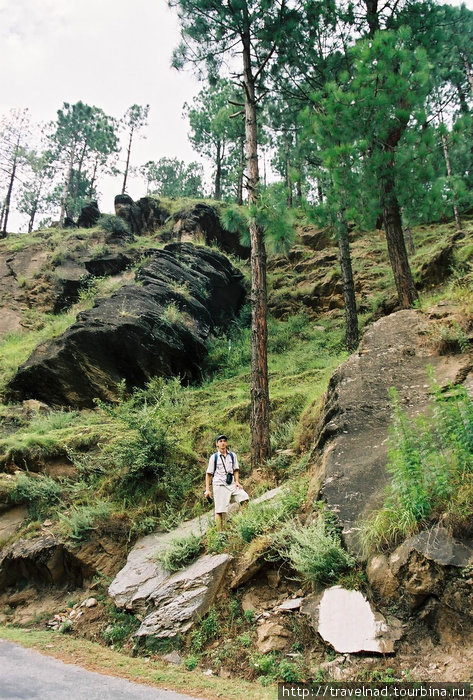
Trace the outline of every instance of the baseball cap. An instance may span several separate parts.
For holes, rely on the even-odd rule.
[[[221,434],[216,437],[215,442],[217,442],[221,439],[223,439],[228,440],[227,436],[223,434]]]

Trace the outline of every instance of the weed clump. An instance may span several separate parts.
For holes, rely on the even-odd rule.
[[[123,235],[130,235],[130,230],[128,224],[121,218],[117,216],[113,215],[102,215],[100,219],[98,224],[101,229],[107,233],[118,236]]]
[[[340,537],[322,512],[314,522],[305,527],[301,527],[296,523],[290,523],[277,534],[272,546],[278,553],[301,577],[306,582],[328,585],[338,580],[342,573],[353,566],[355,562],[354,558],[342,547]]]
[[[440,520],[458,526],[465,525],[473,516],[473,404],[465,388],[461,386],[450,386],[445,393],[434,383],[432,404],[430,414],[412,420],[401,407],[396,390],[391,389],[391,398],[393,405],[393,422],[391,433],[388,469],[392,476],[384,506],[374,514],[362,527],[362,543],[367,552],[375,548],[387,547],[414,533],[423,525]]]
[[[26,474],[19,474],[8,495],[8,499],[10,503],[27,505],[29,515],[32,520],[39,520],[49,513],[52,507],[59,503],[62,490],[60,484],[52,478],[48,476],[42,475],[31,477]]]
[[[171,572],[178,571],[191,563],[199,556],[201,549],[202,539],[196,535],[192,534],[186,537],[173,539],[169,546],[163,551],[158,553],[157,559],[166,571]]]

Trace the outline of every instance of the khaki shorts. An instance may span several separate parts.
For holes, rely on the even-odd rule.
[[[227,513],[231,499],[233,498],[240,504],[245,501],[249,500],[249,496],[242,487],[238,488],[233,482],[231,485],[218,485],[213,488],[213,492],[215,508],[215,513]]]

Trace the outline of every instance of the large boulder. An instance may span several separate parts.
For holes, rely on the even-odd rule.
[[[118,398],[120,384],[124,381],[128,390],[144,385],[153,376],[180,376],[185,382],[199,378],[201,362],[206,352],[205,342],[211,330],[237,313],[244,299],[243,277],[222,254],[187,244],[171,244],[157,254],[135,274],[140,286],[124,285],[108,299],[97,299],[94,308],[79,314],[75,323],[61,336],[40,345],[19,369],[7,388],[8,398],[15,400],[34,398],[55,406],[93,407],[95,398],[112,401]]]
[[[419,609],[432,597],[464,616],[465,622],[468,618],[473,621],[471,605],[473,601],[473,581],[470,576],[464,576],[460,581],[456,578],[462,569],[468,572],[473,563],[473,542],[470,537],[468,542],[462,542],[453,537],[447,529],[442,527],[436,527],[430,530],[425,530],[407,539],[389,556],[378,554],[368,562],[367,573],[372,588],[387,601],[402,601],[403,606],[412,611]],[[459,584],[461,589],[466,586],[469,594],[458,596],[455,592]]]
[[[91,277],[99,277],[115,275],[126,270],[132,264],[134,259],[131,254],[125,253],[116,247],[98,255],[92,254],[87,250],[79,249],[74,251],[71,243],[71,250],[63,260],[54,268],[52,289],[55,297],[53,313],[60,313],[66,310],[78,300],[82,289],[87,286]],[[81,242],[79,238],[78,245]]]
[[[126,222],[130,231],[133,235],[139,232],[139,224],[140,212],[138,207],[130,196],[126,194],[120,194],[115,197],[114,202],[115,214]]]
[[[426,340],[430,321],[428,316],[420,311],[407,310],[395,313],[376,322],[366,332],[358,352],[354,354],[332,375],[316,432],[315,444],[311,459],[314,477],[318,481],[323,496],[331,510],[338,514],[342,526],[345,543],[353,553],[360,554],[358,538],[359,522],[383,503],[389,478],[386,468],[387,460],[387,440],[392,419],[392,412],[388,394],[393,385],[398,391],[401,403],[412,417],[424,412],[429,404],[430,392],[429,366],[433,367],[435,377],[441,384],[463,380],[471,361],[466,355],[439,356]]]
[[[135,634],[136,638],[150,636],[161,638],[173,639],[187,632],[193,624],[207,613],[215,599],[221,583],[232,557],[228,554],[202,556],[190,566],[165,578],[149,597],[148,601],[151,605],[152,609],[143,620],[141,626]]]
[[[156,197],[146,196],[135,202],[129,195],[121,194],[115,197],[114,203],[116,215],[124,220],[127,224],[132,234],[137,235],[141,235],[147,233],[152,233],[166,222],[171,214],[160,203]]]
[[[157,559],[158,553],[166,549],[173,540],[191,535],[199,536],[211,525],[211,517],[203,516],[186,522],[173,532],[151,534],[139,540],[129,554],[126,564],[116,576],[109,588],[109,594],[117,607],[133,611],[142,617],[142,623],[136,634],[137,637],[153,636],[163,638],[174,638],[188,630],[200,618],[207,613],[217,594],[223,578],[232,559],[228,554],[202,556],[195,562],[181,571],[174,573],[170,573],[164,569]]]
[[[100,218],[100,212],[97,201],[93,200],[83,206],[76,225],[80,228],[91,228],[95,226],[98,222]]]
[[[248,259],[250,256],[250,248],[240,244],[238,234],[229,232],[222,227],[217,209],[214,207],[204,203],[199,203],[189,209],[181,210],[173,216],[175,222],[173,231],[179,240],[186,236],[193,238],[200,238],[204,240],[207,245],[215,245],[224,252],[233,254],[243,259]]]

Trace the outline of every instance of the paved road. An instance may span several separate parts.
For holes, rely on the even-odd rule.
[[[114,677],[88,671],[80,667],[62,662],[53,658],[0,639],[0,700],[196,700],[171,691],[160,690]]]

